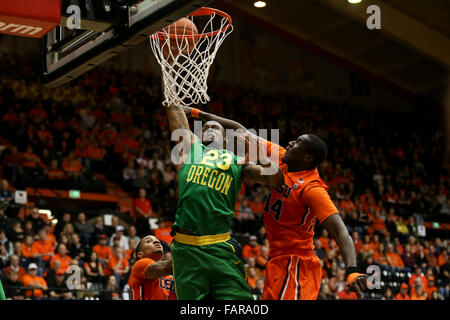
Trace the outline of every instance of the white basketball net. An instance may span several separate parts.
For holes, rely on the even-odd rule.
[[[150,36],[150,42],[152,50],[157,60],[161,67],[163,84],[164,100],[162,104],[166,106],[174,105],[185,106],[202,103],[203,104],[207,103],[210,99],[207,93],[207,80],[210,68],[215,58],[217,52],[223,41],[232,32],[233,27],[229,22],[227,18],[212,12],[207,23],[205,25],[202,30],[197,26],[200,37],[194,39],[191,29],[181,28],[177,29],[177,37],[174,36],[174,32],[170,26],[161,31]],[[189,16],[188,18],[195,23],[196,16]]]

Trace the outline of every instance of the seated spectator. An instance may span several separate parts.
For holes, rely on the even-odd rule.
[[[63,160],[62,167],[63,171],[70,177],[80,177],[85,171],[85,170],[74,154],[74,152],[70,152],[68,156]]]
[[[105,274],[104,274],[102,265],[99,260],[97,253],[94,251],[89,255],[89,260],[84,263],[84,269],[86,273],[87,279],[87,281],[92,283],[95,289],[98,290],[101,288],[103,283],[105,283]]]
[[[79,213],[78,215],[78,219],[74,224],[75,231],[79,234],[81,240],[84,245],[89,244],[91,240],[91,238],[94,232],[94,228],[92,224],[87,222],[85,213]]]
[[[117,226],[115,234],[111,236],[110,241],[109,239],[109,244],[112,248],[114,240],[117,239],[119,240],[119,245],[122,249],[127,250],[129,249],[128,242],[128,237],[125,236],[124,233],[125,228],[121,225]]]
[[[388,286],[385,290],[381,299],[384,300],[394,300],[394,296],[391,288],[389,287]]]
[[[320,291],[318,296],[318,300],[336,300],[336,296],[332,293],[328,284],[325,283],[321,285]]]
[[[45,292],[48,288],[47,283],[43,278],[37,275],[38,271],[37,272],[38,267],[35,263],[31,263],[28,267],[28,273],[24,276],[22,281],[24,286],[30,289],[25,292],[26,297],[35,300],[39,300],[45,298]]]
[[[22,282],[19,280],[19,276],[17,271],[10,269],[7,273],[8,278],[3,282],[6,297],[10,298],[13,300],[24,300],[25,298],[25,294],[22,288],[24,286]]]
[[[46,168],[44,172],[51,184],[53,188],[61,188],[62,186],[61,182],[65,177],[64,171],[60,169],[58,164],[58,160],[54,159],[52,159],[50,163],[50,166]]]
[[[107,245],[108,237],[104,234],[100,236],[99,244],[98,244],[93,247],[93,251],[97,253],[99,260],[102,264],[103,266],[107,266],[111,257],[112,257],[112,252],[111,248]]]
[[[134,239],[136,243],[140,243],[138,242],[142,239],[137,235],[137,230],[135,226],[133,225],[132,224],[129,228],[128,233],[128,238],[130,239]],[[159,237],[158,238],[159,240]]]
[[[26,273],[26,270],[22,267],[19,264],[20,260],[19,256],[15,255],[13,255],[10,260],[10,264],[9,266],[5,268],[5,273],[8,274],[12,271],[13,271],[16,273],[18,281],[22,281],[23,277]]]
[[[426,288],[428,282],[426,278],[422,273],[422,269],[419,267],[418,266],[415,270],[414,274],[411,277],[409,281],[409,284],[412,288],[415,284],[416,282],[416,279],[420,279],[420,283],[422,286],[422,288]]]
[[[344,289],[340,291],[337,292],[337,296],[339,300],[357,300],[358,298],[355,292],[350,290],[349,284],[345,283]]]
[[[25,152],[21,154],[21,156],[23,160],[22,166],[26,168],[32,168],[30,169],[37,168],[45,168],[45,166],[42,162],[40,157],[34,153],[31,145],[28,145]]]
[[[22,242],[24,239],[24,230],[22,229],[22,225],[20,221],[14,221],[12,227],[8,232],[8,239],[9,239],[14,243],[20,241],[18,242]],[[0,220],[1,218],[1,213],[0,214]]]
[[[249,240],[250,240],[249,243],[244,246],[243,249],[242,255],[244,259],[249,259],[250,257],[254,257],[256,258],[260,256],[261,256],[261,251],[258,245],[256,236],[251,236]]]
[[[15,182],[22,169],[24,160],[21,153],[19,153],[17,146],[11,146],[10,151],[4,158],[3,161],[4,168],[3,171],[3,176],[10,180],[11,182]]]
[[[411,270],[416,266],[416,257],[412,252],[410,244],[406,244],[405,246],[405,250],[402,256],[403,264],[404,262],[405,267]]]
[[[400,289],[399,293],[395,296],[395,300],[411,300],[410,296],[408,294],[408,288],[409,290],[408,284],[404,283],[402,283],[400,287]]]
[[[117,280],[115,276],[111,274],[108,278],[107,284],[105,288],[100,294],[99,296],[100,300],[121,300],[121,296],[119,292]]]
[[[444,248],[438,258],[438,263],[439,267],[441,267],[446,264],[449,263],[448,257],[448,253],[446,248]]]
[[[6,230],[8,225],[8,218],[5,214],[5,209],[2,207],[0,207],[0,230]]]
[[[50,284],[51,290],[49,290],[49,296],[50,300],[72,300],[73,298],[72,292],[70,292],[65,281],[64,280],[65,276],[65,272],[60,269],[56,272],[56,277],[54,283]]]
[[[123,279],[124,275],[129,272],[129,264],[124,254],[124,251],[122,247],[118,247],[115,251],[110,259],[107,267],[104,271],[106,275],[113,275],[115,276],[117,280],[117,284],[121,285],[120,284]]]
[[[29,262],[30,264],[34,258],[33,257],[34,252],[33,251],[33,242],[34,244],[33,236],[29,235],[28,234],[25,238],[24,243],[21,244],[21,256],[25,258],[27,261],[26,265],[28,266]]]
[[[33,207],[31,210],[30,214],[25,218],[25,223],[29,221],[32,223],[33,229],[34,234],[37,234],[46,224],[42,217],[40,215],[39,210],[37,207]]]
[[[0,230],[0,245],[4,245],[6,252],[8,256],[13,254],[13,243],[7,238],[5,230]]]
[[[162,217],[160,217],[158,223],[158,228],[154,230],[154,234],[160,241],[164,241],[164,243],[168,246],[172,243],[173,237],[170,233],[171,233],[171,225],[172,225],[166,218]]]
[[[39,273],[42,275],[43,270],[49,266],[50,260],[54,255],[54,250],[52,245],[47,239],[47,233],[45,229],[41,229],[39,232],[39,236],[38,240],[34,241],[32,247],[33,259],[36,259],[38,266],[42,269]]]
[[[77,233],[73,234],[68,248],[69,254],[72,258],[79,260],[84,260],[86,257],[86,251],[88,247],[82,244],[79,236]]]
[[[48,118],[48,114],[47,113],[44,109],[41,102],[38,102],[35,108],[32,109],[28,112],[27,117],[35,123],[37,123],[37,124],[42,122]]]
[[[252,289],[252,293],[255,298],[255,300],[262,300],[262,296],[264,288],[264,281],[263,279],[259,279],[256,281],[256,285],[254,289]]]
[[[411,294],[411,300],[426,300],[427,298],[427,293],[423,291],[423,286],[420,284],[416,284],[415,288],[415,292]]]
[[[104,225],[103,218],[104,217],[100,216],[95,219],[93,238],[92,241],[93,244],[97,244],[99,241],[102,234],[106,234],[107,232],[107,230],[105,226]]]
[[[256,263],[260,268],[265,269],[266,266],[269,259],[269,251],[270,253],[268,246],[261,246],[261,255],[256,257]]]
[[[71,223],[67,223],[64,227],[60,235],[61,236],[65,236],[69,243],[71,240],[74,233],[75,235],[75,230],[73,224]],[[69,244],[68,242],[67,244]]]
[[[58,221],[55,227],[54,232],[55,236],[58,237],[59,237],[62,232],[63,232],[65,225],[71,223],[71,214],[67,212],[65,213],[64,213],[61,219],[58,219]]]
[[[389,243],[387,246],[387,249],[386,256],[390,266],[394,267],[395,268],[403,268],[404,266],[403,260],[401,259],[400,255],[395,252],[394,253],[394,249],[393,245]]]
[[[47,284],[52,283],[54,283],[56,278],[56,272],[61,269],[61,262],[60,260],[56,260],[53,262],[53,266],[48,269],[44,277],[47,283]]]
[[[435,285],[435,281],[433,276],[432,278],[428,278],[428,281],[427,288],[424,289],[424,291],[427,295],[427,299],[430,300],[432,299],[432,296],[434,292],[438,292],[438,290],[436,286]]]
[[[129,238],[129,249],[124,252],[124,254],[127,260],[129,260],[133,259],[133,253],[137,245],[137,243],[134,238]]]
[[[53,265],[55,260],[59,260],[60,262],[60,268],[56,272],[61,271],[65,273],[67,269],[70,265],[71,260],[72,260],[70,256],[67,255],[67,249],[65,245],[61,243],[61,244],[58,245],[57,252],[51,259],[50,264],[50,268],[53,268]]]
[[[389,266],[389,263],[385,249],[384,244],[381,243],[378,247],[379,248],[375,251],[373,256],[376,263],[385,267]]]
[[[248,270],[247,281],[251,290],[255,289],[256,287],[256,282],[258,279],[257,274],[255,268],[249,268]]]
[[[0,205],[2,208],[6,208],[12,202],[14,198],[14,196],[12,192],[9,188],[9,182],[5,179],[1,179],[0,184]],[[0,227],[2,227],[1,224]]]

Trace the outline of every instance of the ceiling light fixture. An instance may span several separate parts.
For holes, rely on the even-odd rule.
[[[258,8],[262,8],[266,6],[266,2],[264,1],[257,1],[253,3],[254,7]]]
[[[363,1],[361,0],[346,0],[351,4],[357,4]]]

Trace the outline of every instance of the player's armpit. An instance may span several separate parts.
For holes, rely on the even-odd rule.
[[[157,279],[165,276],[170,275],[173,273],[172,266],[172,259],[168,259],[166,260],[161,260],[152,264],[148,266],[145,272],[146,278],[149,279]]]
[[[278,187],[284,183],[284,176],[282,172],[279,167],[273,168],[263,168],[262,166],[253,164],[244,164],[242,171],[242,179],[250,181],[264,184],[268,185],[272,187]],[[271,171],[268,170],[273,170],[276,172],[272,174],[264,174]]]

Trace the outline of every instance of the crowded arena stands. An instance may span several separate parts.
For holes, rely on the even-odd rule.
[[[3,75],[0,81],[0,108],[2,123],[0,130],[0,202],[0,274],[7,296],[13,299],[53,299],[60,300],[83,299],[129,299],[128,279],[133,261],[132,251],[141,238],[150,232],[162,240],[166,255],[170,255],[170,230],[176,212],[177,174],[171,160],[170,135],[167,118],[161,105],[161,81],[151,75],[134,72],[123,73],[104,67],[97,68],[67,85],[51,89],[41,87],[37,71],[39,62],[34,58],[3,54],[0,64]],[[408,114],[385,108],[369,108],[361,105],[334,103],[316,98],[303,98],[292,96],[271,96],[264,93],[214,84],[211,88],[212,102],[200,109],[236,120],[249,128],[280,128],[280,145],[286,145],[291,138],[307,132],[319,135],[327,142],[329,150],[328,160],[319,170],[329,188],[329,192],[353,239],[359,263],[365,271],[370,264],[380,266],[381,286],[365,293],[367,299],[439,300],[450,298],[450,264],[448,258],[448,226],[450,222],[450,156],[446,147],[444,128],[440,127],[439,114],[422,109]],[[262,215],[269,188],[245,182],[238,197],[232,226],[233,236],[240,241],[250,287],[255,298],[260,300],[264,284],[264,271],[269,255]],[[357,299],[344,282],[345,265],[335,242],[317,222],[315,229],[315,251],[322,263],[322,283],[319,299]],[[81,284],[75,288],[68,288],[66,282],[71,265],[82,267]],[[73,195],[74,190],[81,198],[65,196],[73,205],[51,200],[50,193]],[[116,199],[100,210],[96,202],[106,197]],[[27,203],[17,202],[18,191],[27,191]]]

